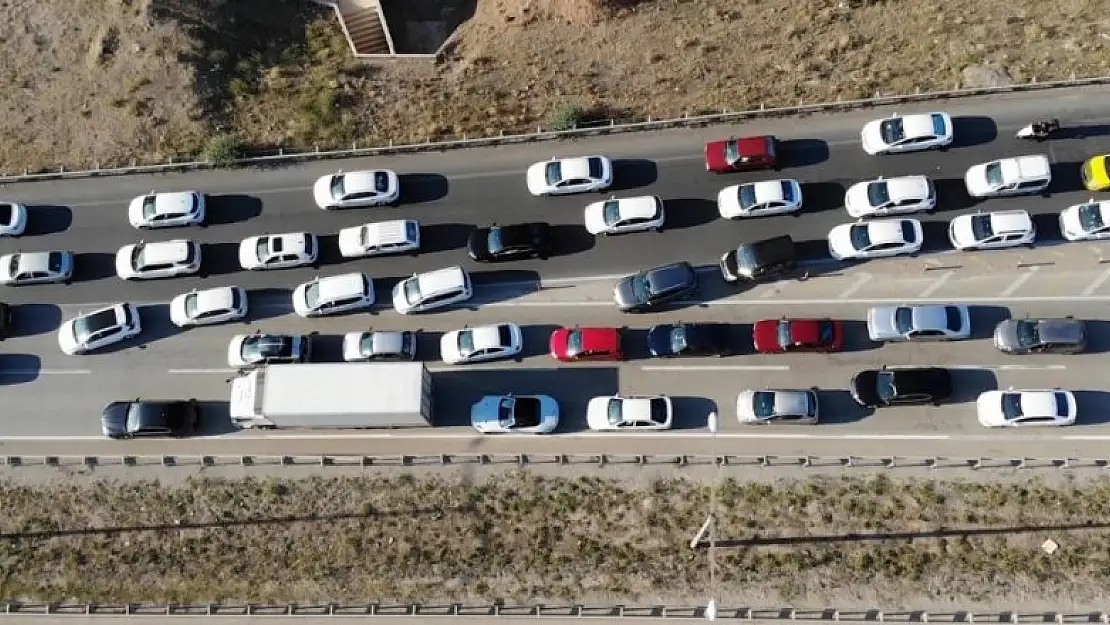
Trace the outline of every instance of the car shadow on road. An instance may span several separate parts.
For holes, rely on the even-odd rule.
[[[830,154],[829,144],[824,140],[809,138],[802,139],[790,139],[778,141],[778,161],[785,167],[803,167],[815,165],[828,161]]]
[[[647,341],[648,327],[638,327],[622,326],[621,335],[621,350],[624,356],[624,362],[644,361],[652,359]]]
[[[989,391],[998,389],[998,379],[994,370],[982,368],[962,368],[960,369],[949,369],[952,380],[952,395],[946,402],[947,404],[974,403],[980,394]]]
[[[1059,222],[1059,213],[1033,215],[1032,217],[1036,230],[1035,247],[1046,247],[1068,243],[1063,237]]]
[[[245,323],[251,323],[268,319],[294,314],[292,303],[292,288],[257,288],[246,290],[248,298],[248,312]]]
[[[1110,125],[1104,124],[1068,124],[1065,120],[1061,120],[1061,127],[1059,131],[1052,135],[1051,141],[1066,140],[1079,140],[1099,137],[1110,136]]]
[[[692,396],[671,396],[672,408],[672,429],[679,430],[686,430],[703,429],[708,427],[708,418],[711,413],[717,412],[719,421],[731,418],[736,419],[734,414],[725,415],[720,413],[720,410],[716,402],[709,398]],[[724,449],[719,449],[718,453],[724,453]]]
[[[842,351],[847,353],[860,352],[879,349],[883,344],[871,340],[868,333],[867,328],[866,321],[861,319],[842,319],[843,328],[845,337],[844,344]]]
[[[41,358],[33,354],[6,353],[8,354],[0,354],[0,385],[11,385],[29,383],[35,381],[40,375],[41,367]]]
[[[549,357],[550,338],[553,333],[562,326],[551,324],[526,324],[521,326],[523,338],[523,346],[521,358],[540,357]]]
[[[800,217],[808,213],[813,213],[825,211],[839,210],[844,208],[845,186],[837,182],[809,182],[801,184],[803,203],[803,208],[792,215]]]
[[[332,234],[318,235],[317,237],[319,244],[318,265],[323,266],[333,266],[352,263],[363,259],[351,258],[345,258],[341,255],[338,242],[338,233]]]
[[[62,321],[62,311],[59,306],[52,304],[22,304],[13,307],[13,336],[27,337],[56,332]]]
[[[1102,390],[1073,390],[1076,402],[1077,416],[1076,425],[1101,425],[1110,423],[1110,392]]]
[[[954,250],[948,235],[949,220],[941,219],[922,219],[921,222],[923,234],[923,244],[918,254],[921,255],[933,254],[943,252],[949,252]]]
[[[1012,314],[1008,307],[987,305],[971,305],[969,309],[972,331],[971,340],[988,339],[993,339],[994,331],[998,324],[1007,319],[1011,318]]]
[[[148,346],[161,340],[178,334],[181,330],[172,324],[170,318],[168,304],[137,305],[141,327],[141,333],[136,337],[115,343],[88,353],[93,357],[117,353],[131,349],[145,350]]]
[[[231,274],[246,271],[240,266],[238,254],[239,242],[222,242],[218,243],[201,243],[202,265],[200,275],[207,277]]]
[[[664,200],[666,220],[664,226],[664,230],[688,228],[698,226],[715,221],[720,218],[719,211],[716,202],[700,198],[676,198]]]
[[[1110,321],[1093,319],[1089,319],[1084,321],[1085,330],[1087,335],[1087,348],[1085,353],[1090,354],[1102,354],[1110,352]]]
[[[850,263],[835,260],[830,254],[827,239],[803,239],[794,241],[795,250],[799,266],[804,266],[800,273],[804,274],[807,270],[816,272],[819,268],[827,274],[831,269],[839,269],[850,265]]]
[[[938,178],[933,180],[937,201],[936,207],[931,213],[962,211],[976,206],[983,201],[968,194],[964,180],[960,178]]]
[[[205,225],[223,225],[244,222],[260,216],[262,212],[263,204],[262,200],[258,197],[242,194],[216,194],[206,196],[205,213]]]
[[[474,288],[474,294],[471,300],[450,308],[455,309],[465,308],[477,312],[478,307],[511,300],[541,290],[540,275],[534,270],[482,270],[470,272],[471,281]]]
[[[612,161],[613,173],[613,183],[607,191],[616,192],[625,191],[651,185],[658,180],[658,166],[654,161],[647,159],[616,159]]]
[[[309,335],[311,354],[311,362],[318,363],[344,363],[342,347],[344,334],[326,334],[317,332],[313,332]]]
[[[965,116],[952,116],[953,141],[951,145],[952,148],[962,148],[988,144],[994,141],[998,135],[998,130],[996,122],[988,116]]]
[[[27,223],[23,236],[38,236],[61,233],[65,231],[71,226],[73,219],[73,212],[70,207],[59,205],[27,205]]]
[[[841,425],[860,421],[873,415],[875,411],[859,404],[854,400],[847,389],[818,389],[819,423],[823,425]]]
[[[200,411],[201,423],[198,435],[205,436],[218,436],[230,434],[240,430],[232,423],[230,415],[230,403],[226,401],[198,401],[197,405]],[[230,395],[230,387],[227,391]]]
[[[442,355],[441,344],[442,338],[446,333],[445,331],[427,330],[420,328],[416,330],[418,332],[417,341],[416,360],[433,365],[442,363]]]
[[[80,252],[74,254],[74,270],[73,281],[87,282],[101,280],[116,277],[115,264],[115,254],[100,252]]]
[[[433,173],[408,173],[399,175],[400,204],[417,204],[431,202],[445,198],[449,191],[449,181],[444,175]]]
[[[1044,195],[1048,197],[1054,194],[1078,191],[1085,191],[1080,172],[1082,166],[1082,162],[1077,162],[1065,161],[1051,164],[1052,182]]]
[[[550,226],[553,244],[553,251],[552,256],[568,256],[588,251],[594,248],[597,243],[597,237],[590,234],[582,224],[558,224]]]
[[[478,227],[472,224],[456,223],[435,223],[421,226],[420,246],[420,253],[425,254],[444,252],[466,248],[471,234]]]

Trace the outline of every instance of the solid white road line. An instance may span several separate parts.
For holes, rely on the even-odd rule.
[[[187,368],[183,369],[168,369],[166,373],[173,374],[189,375],[194,374],[202,375],[205,374],[228,374],[237,372],[237,369],[229,368],[200,368],[192,369]]]
[[[1035,266],[1028,269],[1025,273],[1014,280],[1000,295],[1002,297],[1006,297],[1011,295],[1032,278],[1040,267]]]
[[[1084,296],[1090,296],[1102,286],[1110,277],[1110,268],[1108,268],[1090,283],[1081,293]]]
[[[926,298],[930,296],[945,285],[947,281],[955,275],[956,271],[947,271],[940,276],[935,280],[923,291],[921,293],[919,297]]]
[[[1072,295],[1050,296],[1011,296],[990,297],[910,298],[886,298],[870,297],[846,299],[779,299],[769,300],[755,299],[687,300],[687,304],[711,307],[720,306],[820,306],[874,304],[945,304],[955,302],[969,304],[1022,303],[1073,303],[1082,302],[1091,303],[1110,302],[1110,295],[1096,295],[1088,296]],[[589,307],[614,307],[613,301],[605,300],[557,301],[540,302],[532,301],[508,301],[483,304],[483,308],[544,307],[558,308]]]
[[[961,370],[986,370],[1009,371],[1058,371],[1067,369],[1067,365],[1019,365],[1015,364],[999,365],[966,365],[958,364],[956,365],[943,365],[945,368]]]
[[[789,371],[791,366],[783,365],[672,365],[647,365],[640,368],[644,371],[692,372],[721,371]]]
[[[838,299],[847,299],[857,292],[874,278],[871,274],[864,273],[859,276],[853,284],[839,294]]]

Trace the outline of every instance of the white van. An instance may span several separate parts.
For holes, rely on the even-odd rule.
[[[468,300],[473,296],[471,281],[467,273],[459,265],[412,276],[398,283],[393,290],[393,304],[396,311],[402,314],[424,312]]]
[[[420,226],[416,220],[392,220],[382,222],[370,223],[340,230],[338,240],[341,256],[345,258],[354,258],[411,252],[419,251],[420,244]]]

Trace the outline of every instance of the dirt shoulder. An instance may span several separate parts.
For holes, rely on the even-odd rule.
[[[566,120],[569,107],[577,107],[580,117],[667,117],[699,112],[791,104],[950,88],[968,83],[967,67],[1003,69],[1014,82],[1110,74],[1110,29],[1099,3],[1028,0],[818,0],[800,3],[793,0],[481,0],[440,63],[417,61],[363,63],[352,58],[332,11],[305,0],[42,0],[0,4],[1,67],[9,87],[0,100],[0,172],[58,166],[82,168],[195,157],[217,133],[235,133],[248,148],[331,148],[527,130]],[[473,8],[476,0],[446,0]]]

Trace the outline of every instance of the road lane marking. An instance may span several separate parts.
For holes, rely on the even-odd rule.
[[[945,285],[947,281],[953,277],[956,273],[955,271],[947,271],[935,280],[921,293],[919,297],[926,298],[930,296]]]
[[[226,374],[235,373],[239,370],[230,368],[200,368],[192,369],[186,368],[184,369],[169,369],[166,371],[170,374],[180,374],[184,375],[197,374]]]
[[[1007,365],[942,365],[946,368],[960,370],[980,370],[982,369],[1004,371],[1058,371],[1067,369],[1067,365],[1025,365],[1009,364]]]
[[[791,366],[783,365],[689,365],[685,366],[681,365],[648,365],[640,367],[644,371],[696,372],[715,371],[789,371]]]
[[[1102,286],[1110,277],[1110,268],[1108,268],[1090,283],[1080,294],[1084,296],[1090,296]]]
[[[918,298],[888,298],[818,299],[781,299],[769,300],[755,299],[687,300],[686,304],[710,307],[719,306],[818,306],[876,304],[945,304],[954,303],[977,304],[993,304],[1001,302],[1016,303],[1050,303],[1063,302],[1067,303],[1086,302],[1091,303],[1110,302],[1110,295],[1086,296],[1068,296],[1006,296],[984,297]],[[611,300],[556,301],[543,302],[527,301],[508,301],[483,304],[482,307],[553,307],[615,307]]]
[[[1028,269],[1027,272],[1017,278],[1001,293],[1001,297],[1007,297],[1011,295],[1032,278],[1039,269],[1039,267],[1035,266]]]
[[[852,285],[839,294],[838,299],[847,299],[857,292],[873,279],[873,275],[866,273],[862,273]]]

